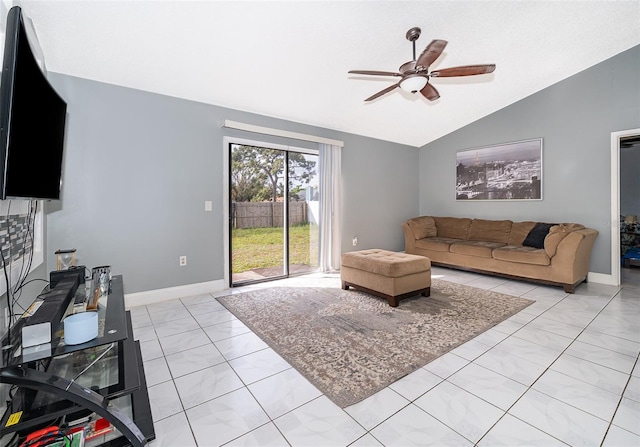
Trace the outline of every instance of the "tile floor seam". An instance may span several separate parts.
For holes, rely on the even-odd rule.
[[[573,345],[573,343],[577,341],[578,337],[584,333],[584,332],[588,327],[602,311],[604,307],[598,313],[590,322],[586,324],[579,334],[578,334],[574,337],[572,342],[559,353],[555,358],[545,369],[545,371],[529,386],[531,387],[538,381],[543,374],[547,372],[556,361]],[[529,322],[520,329],[513,334],[511,334],[517,338],[518,338],[516,334],[520,330],[521,330],[527,326],[530,322]],[[610,303],[617,294],[616,295],[607,301],[607,305]],[[533,321],[544,314],[544,311],[543,313],[539,315],[531,321]],[[517,352],[516,354],[511,354],[517,356],[518,356]],[[495,346],[499,346],[501,342]],[[616,351],[613,351],[609,350],[609,351],[614,352]],[[568,354],[566,355],[570,355],[572,354]],[[531,342],[534,343],[536,342]],[[542,346],[544,345],[539,345]],[[605,365],[600,365],[603,366]]]
[[[532,389],[535,391],[569,406],[588,414],[601,420],[605,422],[610,423],[613,419],[615,415],[615,409],[610,418],[605,419],[573,404],[564,401],[552,395],[538,389]],[[623,397],[621,395],[616,405],[616,411]]]
[[[418,398],[411,403],[417,406],[428,414],[442,423],[457,433],[461,436],[468,440],[475,445],[491,430],[489,428],[478,441],[474,441],[466,436],[465,435],[438,418],[437,416],[424,409],[419,405],[415,403],[419,398]],[[498,409],[502,414],[496,422],[491,426],[493,427],[501,419],[507,414],[507,411],[503,410],[492,403],[486,400],[481,397],[474,394],[470,391],[464,389],[453,383],[446,381],[448,383],[457,388],[472,395],[477,398]],[[423,396],[428,393],[428,391],[422,395]]]
[[[474,443],[474,447],[481,443],[482,439],[484,439],[495,427],[498,423],[508,415],[512,417],[517,419],[523,423],[528,425],[534,429],[540,431],[564,444],[567,444],[562,441],[551,434],[543,431],[540,428],[536,427],[512,414],[508,413],[506,410],[503,415],[488,429],[478,441]]]
[[[387,421],[397,414],[399,414],[403,410],[412,405],[415,405],[423,411],[427,412],[421,409],[418,405],[415,404],[415,401],[430,391],[429,390],[422,394],[414,400],[410,400],[398,392],[392,389],[393,393],[394,392],[403,398],[407,400],[407,403],[397,410],[389,415],[370,429],[367,431],[370,432],[376,428],[380,426]]]
[[[588,359],[584,359],[575,356],[571,354],[566,354],[567,356],[575,358],[589,363],[593,365],[601,366],[601,367],[609,369],[620,374],[627,375],[627,380],[624,387],[622,391],[619,395],[622,396],[632,376],[631,373],[625,373],[610,367],[598,364],[599,363],[592,362]],[[606,391],[613,393],[613,391],[608,390],[597,385],[589,382],[587,382],[578,377],[575,377],[566,373],[562,371],[556,370],[552,370],[569,377],[600,389]],[[638,362],[636,358],[636,362],[634,365]],[[618,394],[617,392],[613,394]]]
[[[533,389],[533,385],[548,371],[550,370],[550,368],[553,364],[568,347],[566,349],[556,356],[556,358],[547,366],[546,366],[544,371],[540,373],[536,379],[529,385],[528,385],[526,390],[509,406],[510,407],[506,409],[504,414],[509,414],[513,417],[517,417],[516,418],[518,417],[508,412],[527,394],[527,393]],[[540,428],[534,426],[536,429],[541,431],[546,434],[555,438],[551,433],[548,433]],[[509,377],[505,376],[504,375],[494,371],[491,372],[496,372],[494,373],[499,374],[508,379],[510,379]],[[489,431],[488,430],[486,434],[485,432],[485,437],[488,432],[489,434]],[[515,333],[511,335],[515,337]],[[518,355],[516,354],[511,354],[516,356]],[[481,367],[483,366],[481,365],[477,365]],[[480,398],[482,398],[479,396],[475,396]],[[522,421],[526,423],[528,422],[524,421]],[[526,327],[526,325],[522,327]],[[550,397],[554,398],[551,396],[550,396]],[[501,416],[504,417],[504,416],[505,415]],[[498,345],[500,344],[499,342]],[[542,366],[541,364],[540,366]],[[486,367],[485,369],[487,369]],[[490,369],[489,371],[491,371]],[[511,380],[513,380],[512,378]],[[520,383],[519,381],[518,383]],[[535,391],[537,391],[536,389]],[[556,400],[558,400],[557,398]],[[561,400],[560,402],[562,402]],[[520,419],[519,417],[518,419]],[[529,425],[531,425],[530,423]],[[516,332],[517,334],[517,331]],[[577,339],[577,336],[576,337]],[[575,339],[574,340],[575,342]],[[496,423],[497,425],[497,422]]]
[[[608,422],[608,426],[603,438],[603,443],[606,438],[609,431],[612,425],[616,425],[614,423],[615,417],[617,413],[624,398],[624,393],[628,386],[632,376],[630,374],[626,384],[621,394],[613,414]],[[638,364],[638,359],[637,357],[635,362],[634,367]],[[621,429],[627,431],[624,427],[616,426]]]

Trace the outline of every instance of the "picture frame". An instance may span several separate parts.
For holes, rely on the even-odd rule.
[[[543,170],[543,138],[532,139],[499,144],[456,151],[456,201],[506,200],[515,201],[537,201],[542,200]]]

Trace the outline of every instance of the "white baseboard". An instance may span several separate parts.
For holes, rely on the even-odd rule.
[[[614,278],[612,274],[603,274],[599,273],[589,272],[587,278],[587,279],[590,284],[591,282],[601,284],[616,286],[620,285],[618,280]]]
[[[218,292],[225,289],[223,280],[218,280],[206,282],[186,285],[154,290],[125,294],[125,307],[128,308],[158,303],[173,299]]]

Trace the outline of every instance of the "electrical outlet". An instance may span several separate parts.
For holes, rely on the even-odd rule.
[[[187,264],[187,257],[185,256],[180,256],[179,261],[179,265],[182,266],[186,266]]]
[[[358,242],[358,240],[357,236],[354,236],[352,240],[352,244],[353,246],[357,246]]]

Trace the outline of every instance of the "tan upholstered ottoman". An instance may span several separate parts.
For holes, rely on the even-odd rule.
[[[423,256],[389,251],[380,249],[370,249],[344,253],[341,259],[341,274],[342,288],[347,291],[350,286],[374,295],[382,297],[388,300],[390,306],[397,307],[400,299],[421,294],[425,296],[430,296],[431,274],[431,263],[429,258]]]

